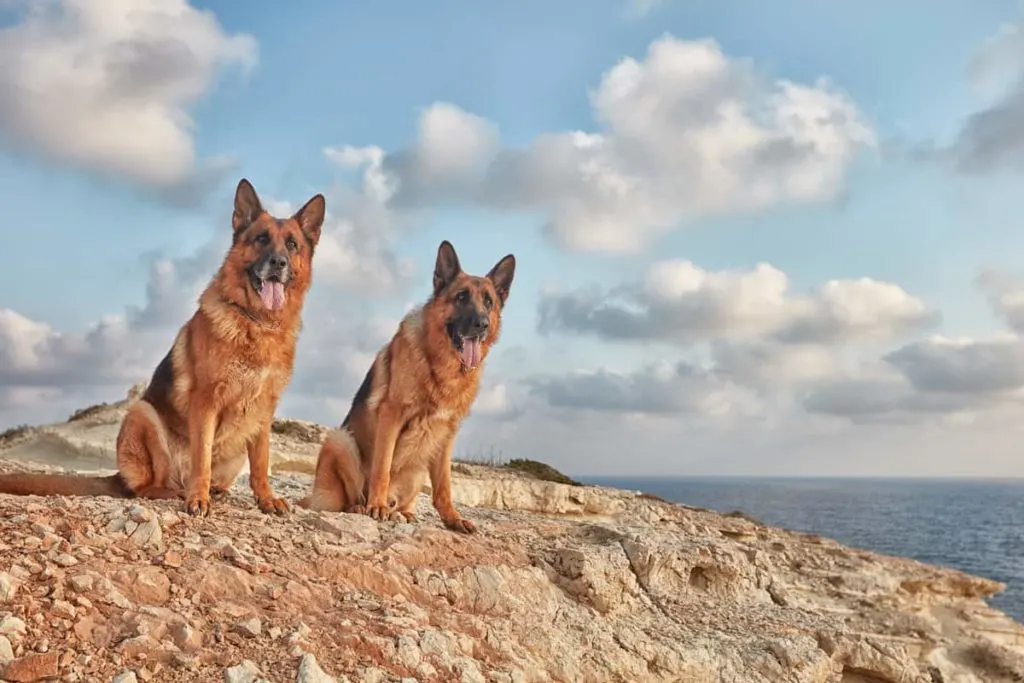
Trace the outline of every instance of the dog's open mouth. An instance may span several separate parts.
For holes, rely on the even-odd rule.
[[[468,369],[474,369],[480,365],[483,355],[482,350],[483,336],[471,337],[465,337],[454,330],[450,328],[449,335],[455,349],[459,354],[462,365]]]
[[[276,278],[267,279],[265,280],[253,275],[251,279],[254,288],[260,297],[265,309],[271,311],[278,311],[282,309],[286,301],[285,284]]]

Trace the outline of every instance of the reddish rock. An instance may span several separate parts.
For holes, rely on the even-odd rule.
[[[170,581],[162,569],[155,566],[132,567],[118,572],[111,578],[118,587],[129,599],[138,604],[151,605],[163,605],[170,597]]]
[[[3,678],[14,683],[29,683],[57,677],[58,671],[59,654],[55,651],[43,654],[31,654],[15,660],[4,669]]]

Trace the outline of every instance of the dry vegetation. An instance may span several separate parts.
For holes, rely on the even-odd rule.
[[[105,402],[76,410],[69,417],[67,421],[72,422],[82,420],[101,412],[111,407],[111,404]]]
[[[965,654],[975,668],[991,675],[1000,677],[1005,680],[1016,681],[1024,681],[1024,659],[1020,654],[994,642],[979,639],[972,642],[966,649]]]
[[[6,445],[20,439],[30,433],[31,429],[28,425],[22,424],[10,428],[0,433],[0,446]]]
[[[546,481],[575,486],[581,486],[582,484],[557,470],[549,465],[538,461],[526,459],[514,459],[507,462],[504,467],[525,473],[539,480]]]
[[[272,424],[271,428],[273,433],[295,439],[305,443],[318,443],[322,441],[327,430],[316,425],[307,424],[291,419],[275,419]]]

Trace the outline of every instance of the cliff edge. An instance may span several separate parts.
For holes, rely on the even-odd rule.
[[[364,516],[296,510],[286,518],[269,518],[255,509],[244,473],[205,521],[184,514],[178,501],[51,498],[0,496],[0,675],[5,681],[300,681],[514,683],[532,681],[627,682],[962,683],[1024,680],[1024,628],[983,601],[1004,586],[960,572],[849,548],[823,537],[772,528],[747,519],[664,502],[639,493],[542,481],[512,470],[460,464],[455,467],[455,496],[465,516],[478,523],[479,533],[469,538],[443,530],[427,496],[420,496],[417,524],[378,523]],[[84,410],[65,423],[14,431],[0,437],[0,470],[112,470],[114,437],[126,403]],[[273,439],[273,485],[292,502],[306,493],[323,428],[309,423],[279,421]]]

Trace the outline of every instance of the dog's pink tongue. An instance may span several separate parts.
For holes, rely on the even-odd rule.
[[[264,284],[260,295],[265,308],[274,311],[279,310],[284,306],[285,300],[284,286],[281,282],[267,281]]]
[[[464,339],[463,343],[463,347],[461,355],[463,364],[468,368],[472,369],[476,367],[480,364],[482,355],[482,345],[480,339]]]

